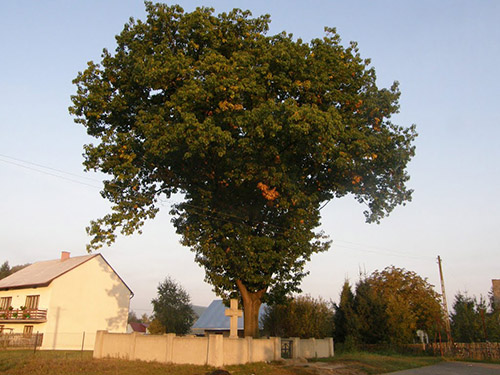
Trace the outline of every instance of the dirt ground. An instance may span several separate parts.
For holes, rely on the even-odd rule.
[[[303,371],[304,375],[308,374],[315,375],[366,375],[366,372],[353,368],[352,365],[334,363],[318,362],[310,362],[298,360],[287,360],[284,365],[301,369]]]

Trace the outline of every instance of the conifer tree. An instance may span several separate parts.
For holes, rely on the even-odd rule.
[[[156,298],[152,300],[153,310],[153,322],[157,321],[155,324],[156,330],[164,328],[164,333],[188,334],[195,319],[195,314],[192,308],[189,294],[174,280],[168,276],[158,287],[158,294]]]
[[[387,305],[381,295],[377,293],[370,283],[366,278],[362,278],[356,285],[356,292],[354,300],[354,308],[358,321],[358,337],[360,341],[366,344],[372,344],[387,343],[391,340],[388,328],[388,322]]]
[[[339,342],[343,343],[347,342],[356,343],[359,338],[359,320],[354,308],[354,296],[349,281],[345,280],[341,291],[339,304],[334,304],[334,336],[335,342]]]

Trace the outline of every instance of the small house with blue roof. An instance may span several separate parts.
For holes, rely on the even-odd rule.
[[[198,335],[202,336],[210,334],[221,334],[224,336],[228,337],[230,332],[230,318],[224,314],[228,307],[224,305],[223,300],[214,300],[202,314],[192,327],[192,333]],[[238,335],[243,338],[244,326],[243,320],[244,318],[244,311],[243,313],[243,317],[238,318]],[[259,311],[259,328],[263,330],[262,321],[267,305],[262,304]]]

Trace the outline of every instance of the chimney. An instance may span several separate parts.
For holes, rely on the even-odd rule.
[[[61,254],[61,261],[64,261],[70,258],[70,252],[64,251],[62,251]]]

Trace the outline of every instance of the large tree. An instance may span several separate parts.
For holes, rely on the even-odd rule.
[[[285,33],[267,36],[269,16],[251,17],[250,12],[237,10],[217,15],[209,8],[200,8],[187,14],[180,7],[146,2],[147,18],[144,22],[131,19],[116,38],[117,46],[114,53],[104,50],[100,64],[90,62],[74,81],[78,88],[70,111],[98,142],[85,146],[85,167],[111,175],[104,183],[103,196],[114,204],[111,213],[91,223],[87,231],[92,237],[88,250],[96,249],[115,240],[117,229],[124,235],[139,231],[145,220],[156,216],[158,197],[181,193],[184,201],[172,207],[173,222],[184,243],[194,251],[196,261],[205,268],[207,280],[221,297],[241,295],[245,313],[245,335],[258,333],[258,312],[262,299],[297,291],[304,273],[304,265],[315,252],[325,251],[330,246],[323,234],[314,230],[320,225],[320,207],[331,199],[351,194],[368,208],[365,212],[367,222],[377,222],[396,206],[410,200],[411,192],[405,185],[408,179],[405,167],[415,152],[412,143],[416,135],[414,126],[403,128],[388,121],[398,109],[399,90],[396,83],[389,89],[377,89],[375,70],[359,54],[355,42],[344,48],[334,29],[326,29],[326,37],[306,43]]]

